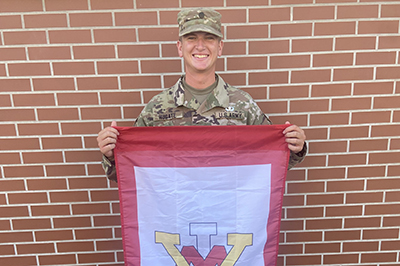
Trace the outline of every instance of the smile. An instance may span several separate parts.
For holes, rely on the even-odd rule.
[[[192,55],[196,58],[202,59],[208,57],[208,55]]]

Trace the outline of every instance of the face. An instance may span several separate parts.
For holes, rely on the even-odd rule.
[[[178,41],[177,45],[179,56],[183,57],[185,66],[185,71],[193,73],[202,73],[210,71],[215,71],[217,58],[222,55],[223,43],[218,36],[209,33],[201,32],[195,32],[182,36],[181,40]]]

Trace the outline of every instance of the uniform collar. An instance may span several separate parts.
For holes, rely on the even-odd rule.
[[[190,92],[184,90],[182,82],[184,75],[182,76],[174,86],[174,97],[176,107],[184,106],[190,109],[194,109],[200,114],[205,112],[215,107],[221,107],[225,108],[229,106],[229,97],[227,89],[228,85],[220,76],[216,74],[216,78],[218,78],[218,82],[217,86],[211,93],[204,102],[200,105],[191,94]]]

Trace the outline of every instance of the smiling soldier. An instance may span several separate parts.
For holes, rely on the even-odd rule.
[[[178,15],[179,37],[177,44],[178,55],[184,60],[185,72],[173,87],[165,90],[151,99],[136,120],[134,126],[173,126],[196,125],[267,125],[272,123],[261,110],[249,94],[228,84],[215,72],[218,57],[222,55],[223,45],[221,27],[221,14],[210,8],[183,9]],[[116,126],[116,122],[112,122],[112,125],[99,132],[97,140],[100,149],[103,155],[103,167],[108,178],[115,181],[117,180],[114,162],[114,150],[119,132],[111,126]],[[291,152],[289,169],[304,159],[307,148],[305,141],[306,137],[303,130],[295,125],[290,125],[283,132]]]

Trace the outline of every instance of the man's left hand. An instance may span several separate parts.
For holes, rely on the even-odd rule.
[[[306,136],[304,132],[301,128],[296,125],[289,125],[283,132],[286,138],[286,142],[288,143],[288,147],[292,152],[297,153],[301,152],[303,148],[306,138]],[[284,124],[290,124],[289,120]]]

